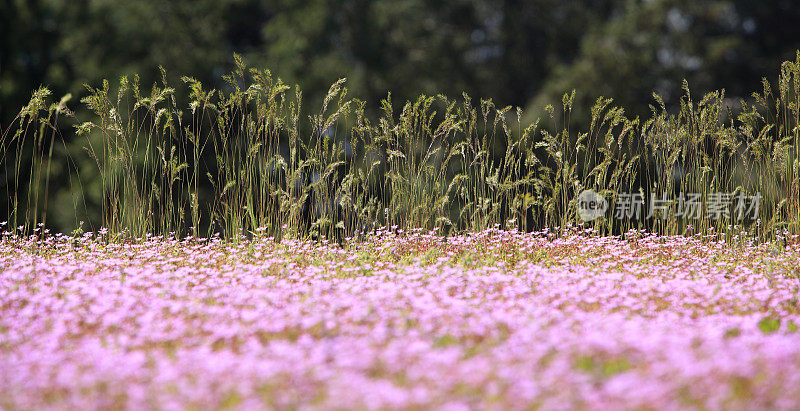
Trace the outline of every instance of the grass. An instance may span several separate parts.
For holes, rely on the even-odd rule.
[[[266,70],[249,67],[236,55],[236,69],[224,77],[228,87],[210,91],[191,77],[183,77],[181,86],[170,84],[162,68],[162,81],[145,94],[137,77],[121,79],[115,87],[105,80],[100,87],[89,86],[81,102],[88,111],[79,122],[70,108],[69,96],[56,102],[46,88],[39,89],[2,136],[0,159],[6,166],[9,232],[31,233],[49,225],[48,214],[53,207],[51,180],[57,173],[67,173],[74,215],[89,215],[89,231],[102,227],[111,238],[143,239],[146,235],[207,237],[218,235],[235,242],[243,237],[306,238],[342,242],[386,226],[398,231],[435,230],[444,235],[495,228],[533,232],[550,227],[582,226],[601,234],[624,234],[633,229],[669,235],[714,232],[730,241],[778,240],[799,232],[800,52],[797,60],[784,62],[775,88],[765,79],[763,89],[734,109],[727,108],[724,91],[714,91],[696,100],[685,83],[679,107],[667,107],[656,94],[649,119],[630,118],[608,98],[599,98],[591,110],[591,122],[578,131],[570,128],[574,92],[565,94],[559,109],[548,105],[549,118],[524,125],[520,108],[500,107],[490,100],[425,95],[396,107],[390,96],[381,102],[377,119],[366,115],[366,102],[349,97],[344,79],[333,83],[319,110],[305,110],[300,90],[287,85]],[[576,211],[576,196],[588,188],[600,193],[611,208],[602,218],[583,223]],[[645,202],[641,215],[615,219],[614,212],[629,193],[640,194]],[[697,218],[679,215],[677,198],[695,192],[700,206]],[[762,196],[757,213],[740,214],[735,201],[754,195]],[[664,218],[647,218],[650,199],[666,199]],[[716,213],[707,206],[720,192],[731,196],[724,212]],[[76,125],[62,135],[64,117]],[[90,157],[95,169],[77,166]],[[78,144],[85,150],[81,154],[67,148]],[[85,228],[77,221],[73,222],[78,234]]]

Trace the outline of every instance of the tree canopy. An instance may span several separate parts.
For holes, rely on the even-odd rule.
[[[175,75],[190,75],[204,82],[214,82],[232,66],[232,53],[240,53],[252,64],[267,68],[290,84],[300,84],[311,103],[320,98],[331,82],[346,76],[353,95],[374,104],[390,91],[396,100],[414,99],[419,93],[457,95],[464,91],[476,97],[493,98],[497,104],[522,106],[533,113],[573,88],[588,101],[599,95],[611,96],[634,112],[646,112],[652,91],[662,94],[667,102],[677,95],[683,78],[698,90],[725,88],[729,97],[743,97],[759,85],[761,75],[776,73],[780,60],[791,59],[800,42],[800,10],[789,0],[752,1],[740,0],[585,0],[580,2],[499,0],[376,0],[308,1],[286,0],[135,0],[3,0],[0,33],[0,117],[6,125],[39,84],[48,85],[54,92],[80,94],[84,83],[97,84],[103,79],[139,73],[145,85],[156,80],[159,64]]]

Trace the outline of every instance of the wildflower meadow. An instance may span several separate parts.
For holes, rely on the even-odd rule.
[[[800,57],[783,63],[776,83],[764,79],[762,90],[732,108],[722,89],[696,97],[685,82],[678,107],[669,107],[655,94],[650,118],[630,117],[608,97],[590,106],[591,123],[577,126],[570,121],[576,92],[567,92],[542,121],[525,122],[522,110],[471,97],[425,96],[399,104],[388,95],[376,108],[349,96],[344,78],[331,86],[320,107],[305,108],[301,90],[235,56],[235,70],[224,77],[227,87],[212,90],[187,75],[177,82],[162,68],[162,80],[146,92],[137,75],[87,86],[79,114],[71,96],[56,97],[43,86],[3,132],[1,148],[8,215],[0,228],[0,409],[512,409],[799,409],[800,403]]]
[[[151,237],[134,244],[104,242],[99,236],[32,238],[5,237],[0,247],[0,399],[2,409],[192,408],[213,409],[407,409],[436,408],[451,409],[795,409],[800,402],[800,249],[796,237],[780,248],[773,244],[733,246],[698,234],[690,237],[631,234],[629,240],[598,236],[575,229],[567,235],[489,230],[445,238],[435,233],[378,231],[368,242],[350,242],[344,246],[265,238],[237,245],[218,240],[202,242]]]

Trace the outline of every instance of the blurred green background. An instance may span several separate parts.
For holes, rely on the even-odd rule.
[[[240,53],[251,66],[268,68],[287,83],[301,85],[306,107],[316,107],[332,82],[346,76],[351,96],[366,100],[369,110],[376,110],[389,91],[398,105],[423,93],[457,96],[466,91],[474,98],[492,98],[498,106],[512,105],[522,107],[529,122],[542,115],[545,104],[557,104],[565,90],[578,89],[572,122],[586,124],[590,105],[599,95],[612,97],[631,116],[648,114],[653,92],[659,93],[668,105],[678,103],[682,78],[698,93],[724,88],[732,106],[760,88],[761,77],[776,78],[781,61],[792,60],[800,44],[800,9],[794,0],[595,0],[573,1],[549,0],[450,0],[336,0],[0,0],[0,130],[6,130],[36,87],[46,84],[56,95],[73,94],[73,107],[81,118],[79,99],[86,94],[83,84],[98,85],[104,77],[113,81],[123,75],[140,74],[145,88],[160,77],[157,67],[162,65],[174,81],[187,74],[212,87],[222,87],[221,76],[233,67],[233,53]],[[0,185],[9,186],[7,170]],[[73,207],[66,198],[64,208]]]

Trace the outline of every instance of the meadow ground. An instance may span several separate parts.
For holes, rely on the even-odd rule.
[[[553,236],[488,230],[480,233],[446,238],[425,233],[380,234],[368,241],[341,246],[292,241],[253,240],[236,245],[220,241],[178,241],[151,237],[137,244],[107,243],[95,236],[24,239],[5,236],[0,243],[0,409],[189,408],[377,408],[516,409],[611,408],[796,409],[800,404],[800,250],[798,243],[753,245],[723,243],[708,236],[619,238],[582,235]]]

